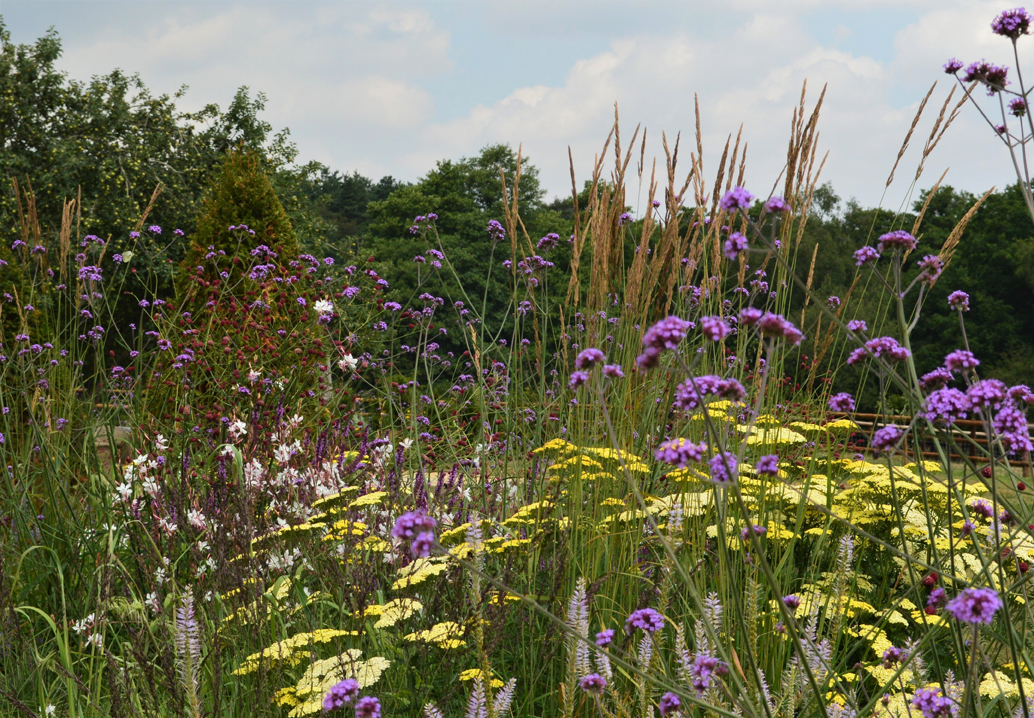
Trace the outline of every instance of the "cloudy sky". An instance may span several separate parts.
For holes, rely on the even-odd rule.
[[[0,0],[0,13],[14,42],[31,42],[53,25],[65,44],[60,67],[79,80],[117,68],[139,73],[152,91],[171,92],[186,84],[185,110],[213,102],[225,107],[237,87],[246,85],[269,96],[265,117],[277,128],[288,126],[304,160],[316,159],[335,169],[415,180],[441,159],[469,156],[491,142],[522,143],[551,196],[569,192],[568,145],[573,153],[580,182],[587,177],[612,121],[615,100],[628,135],[638,122],[649,128],[647,155],[663,157],[660,132],[692,139],[694,92],[701,100],[705,171],[712,174],[727,135],[741,126],[748,143],[748,185],[766,192],[782,167],[791,113],[806,78],[812,100],[829,83],[820,125],[820,147],[830,155],[823,174],[841,195],[869,204],[881,202],[885,181],[921,99],[934,81],[939,84],[883,204],[894,208],[906,198],[920,149],[953,80],[939,69],[949,57],[1010,62],[1010,44],[989,32],[993,15],[1011,4],[933,0],[620,0],[440,0],[383,2],[339,0],[271,2],[120,0]],[[936,150],[919,185],[928,188],[946,167],[951,185],[976,192],[1013,182],[1007,151],[968,105]]]

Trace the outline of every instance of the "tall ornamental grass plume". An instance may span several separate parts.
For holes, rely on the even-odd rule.
[[[161,266],[160,257],[110,256],[105,239],[78,236],[71,204],[53,236],[32,223],[2,256],[19,275],[18,297],[3,298],[0,379],[0,696],[15,712],[83,717],[153,715],[305,717],[314,715],[625,716],[809,717],[1027,715],[1034,684],[1025,670],[1030,621],[1026,588],[1034,544],[1023,470],[1030,471],[1029,388],[990,378],[965,333],[971,297],[953,291],[959,343],[938,368],[919,375],[914,337],[934,285],[952,280],[951,248],[928,247],[920,223],[900,219],[856,249],[852,290],[831,298],[814,284],[815,251],[797,256],[819,180],[818,111],[804,96],[793,114],[787,166],[769,197],[747,173],[738,139],[706,176],[701,136],[689,156],[667,138],[660,170],[645,176],[645,134],[624,135],[617,120],[585,184],[543,237],[529,236],[520,200],[525,158],[499,177],[502,200],[485,230],[484,283],[465,282],[471,260],[447,232],[460,218],[432,205],[414,210],[402,231],[418,245],[411,297],[394,289],[367,251],[334,259],[295,247],[257,166],[248,175],[262,212],[236,215],[234,184],[217,184],[209,207],[217,242],[140,224],[139,235],[193,243],[175,297],[131,296],[140,317],[128,327],[112,321],[133,268]],[[1023,16],[1014,12],[1000,21],[1010,37],[1023,35]],[[404,187],[386,204],[433,201]]]

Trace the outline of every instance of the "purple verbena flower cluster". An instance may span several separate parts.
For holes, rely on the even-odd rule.
[[[686,337],[687,332],[695,326],[692,322],[686,321],[674,316],[670,316],[652,325],[645,333],[642,339],[644,350],[637,359],[637,366],[646,369],[658,366],[660,355],[666,350],[675,350],[680,342]]]
[[[674,465],[684,469],[688,464],[701,462],[707,449],[706,443],[695,444],[683,438],[677,438],[661,443],[655,451],[655,459]]]
[[[997,611],[1003,607],[1003,603],[997,592],[990,588],[967,588],[946,604],[945,610],[957,620],[968,623],[989,625]]]
[[[634,611],[629,615],[625,622],[625,633],[631,635],[637,628],[648,633],[653,633],[662,629],[664,625],[664,618],[659,612],[652,608],[642,608]]]

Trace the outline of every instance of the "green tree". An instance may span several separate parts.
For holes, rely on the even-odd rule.
[[[197,304],[194,291],[200,285],[192,279],[202,275],[211,275],[211,281],[219,283],[233,292],[235,288],[248,286],[243,280],[250,265],[256,262],[251,252],[262,245],[268,248],[285,264],[293,260],[300,252],[293,228],[258,155],[254,151],[241,148],[227,154],[214,181],[212,190],[206,199],[177,278],[177,299],[179,304]],[[222,283],[216,276],[225,271]]]

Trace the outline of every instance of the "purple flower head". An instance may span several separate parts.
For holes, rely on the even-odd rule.
[[[920,385],[923,390],[928,391],[939,389],[954,381],[955,377],[950,370],[944,367],[938,367],[938,368],[922,376],[920,380]]]
[[[734,213],[738,210],[748,210],[751,206],[755,196],[742,187],[736,187],[724,195],[719,204],[722,209],[730,213]]]
[[[926,604],[928,607],[932,607],[936,609],[942,608],[946,604],[947,600],[945,590],[941,587],[935,587],[930,593],[927,598]]]
[[[555,233],[550,233],[540,239],[536,245],[536,249],[544,251],[557,247],[559,243],[559,235]]]
[[[882,656],[884,668],[890,669],[900,662],[901,662],[905,654],[901,649],[894,646],[892,646],[883,652]]]
[[[888,425],[876,431],[873,436],[871,444],[871,448],[875,451],[883,453],[892,451],[896,446],[904,434],[904,430],[900,427],[895,425]]]
[[[591,369],[596,363],[604,363],[606,360],[606,356],[601,350],[594,348],[588,348],[583,350],[576,356],[575,363],[575,367],[580,370]]]
[[[803,337],[799,330],[788,320],[781,315],[767,312],[754,324],[762,336],[777,338],[784,338],[795,345],[799,344]]]
[[[703,695],[711,685],[714,676],[721,676],[727,674],[729,668],[717,658],[704,654],[698,654],[689,670],[691,684],[699,695]]]
[[[1022,98],[1016,98],[1009,102],[1010,113],[1017,117],[1022,117],[1026,114],[1028,109],[1026,100]]]
[[[721,485],[726,485],[736,483],[738,476],[738,461],[735,454],[728,452],[719,452],[709,461],[710,475],[712,481]]]
[[[974,409],[990,408],[995,410],[999,409],[1006,398],[1006,385],[998,379],[987,379],[974,382],[967,390],[966,395]]]
[[[871,352],[876,357],[885,357],[892,361],[902,361],[912,354],[909,350],[900,346],[896,340],[890,337],[879,337],[867,341],[864,346],[852,351],[847,360],[847,364],[854,364],[866,358],[867,353]]]
[[[853,332],[865,332],[868,328],[866,322],[863,320],[850,320],[847,325],[848,329]]]
[[[995,125],[994,130],[1000,135],[1005,135],[1007,132],[1007,127],[1003,123],[999,125]]]
[[[487,232],[493,243],[497,243],[505,238],[506,232],[502,225],[496,220],[489,220],[487,227]]]
[[[663,351],[676,349],[679,343],[685,338],[688,331],[695,326],[692,322],[685,321],[675,316],[670,316],[652,325],[645,333],[642,340],[645,351],[637,359],[637,364],[643,368],[654,368],[659,362],[659,358]]]
[[[700,318],[699,323],[701,331],[705,338],[712,341],[719,341],[725,338],[731,333],[731,329],[727,323],[721,317],[713,316],[705,316]]]
[[[960,530],[960,535],[963,537],[967,537],[971,535],[973,531],[976,527],[973,523],[968,520],[965,520]]]
[[[1015,404],[1024,403],[1030,405],[1034,405],[1034,392],[1027,386],[1022,384],[1011,387],[1008,392],[1009,397]]]
[[[952,57],[943,67],[946,74],[955,74],[962,69],[964,63]]]
[[[404,513],[396,522],[392,530],[392,536],[396,538],[408,540],[413,540],[420,534],[433,531],[436,525],[435,519],[429,516],[421,510]]]
[[[956,619],[964,623],[981,624],[990,624],[996,612],[1004,606],[997,592],[990,588],[967,588],[948,603],[944,609]]]
[[[785,606],[792,611],[794,611],[801,605],[801,601],[799,597],[795,595],[791,594],[783,597],[782,601]]]
[[[649,633],[653,633],[662,629],[664,625],[664,617],[654,609],[650,608],[642,608],[634,611],[629,615],[625,622],[625,633],[631,635],[637,628]]]
[[[620,215],[618,219],[618,226],[624,226],[632,222],[634,217],[629,213],[627,212]]]
[[[764,535],[767,531],[766,527],[758,525],[752,525],[752,527],[745,527],[741,532],[741,541],[750,541],[751,533],[759,538]]]
[[[986,518],[990,518],[994,513],[991,504],[981,499],[977,499],[971,504],[970,509],[973,514]]]
[[[790,207],[781,196],[773,196],[765,203],[764,208],[765,212],[770,213],[790,212]]]
[[[369,695],[358,700],[355,705],[356,718],[381,718],[381,706],[380,701],[376,698]]]
[[[569,389],[575,390],[583,385],[588,381],[589,377],[587,372],[581,370],[577,370],[572,372],[569,378]]]
[[[880,258],[880,254],[877,250],[870,246],[867,245],[854,252],[854,255],[856,266],[861,266],[874,262]]]
[[[851,412],[855,411],[855,402],[853,398],[849,393],[842,392],[830,397],[828,404],[830,410],[838,412]]]
[[[755,468],[758,474],[773,477],[778,476],[779,470],[779,459],[778,455],[773,454],[771,455],[765,455],[759,458],[755,465]]]
[[[618,364],[606,364],[603,368],[603,372],[606,377],[615,379],[624,378],[625,376],[620,365]]]
[[[724,244],[724,254],[727,259],[734,260],[741,253],[747,251],[749,247],[747,239],[744,235],[738,232],[734,232],[729,235]]]
[[[936,255],[926,255],[918,263],[920,270],[919,281],[932,286],[942,273],[944,266],[944,262]]]
[[[954,704],[950,699],[942,695],[939,688],[926,689],[922,688],[916,690],[911,702],[914,707],[919,710],[924,718],[948,718],[952,716]]]
[[[983,60],[969,64],[962,79],[967,83],[977,81],[984,83],[988,88],[988,95],[992,96],[1004,88],[1008,83],[1007,76],[1008,68],[997,66]]]
[[[992,424],[993,428],[1007,452],[1011,454],[1021,454],[1025,452],[1034,452],[1034,445],[1031,441],[1027,420],[1024,411],[1012,404],[1008,404],[999,411],[994,418]]]
[[[738,319],[740,324],[746,326],[754,325],[761,319],[764,314],[762,310],[752,307],[747,307],[740,311]]]
[[[1029,29],[1032,18],[1030,14],[1023,8],[1014,8],[1016,9],[1005,10],[992,21],[991,28],[994,33],[1001,36],[1008,37],[1014,40],[1022,35],[1029,34]]]
[[[681,704],[679,697],[674,692],[666,692],[661,698],[658,704],[658,709],[661,716],[665,718],[671,714],[679,711]]]
[[[735,379],[730,378],[724,379],[715,375],[705,375],[698,377],[692,377],[679,384],[676,388],[674,405],[685,411],[695,410],[709,395],[733,401],[742,401],[746,394],[744,387]]]
[[[579,686],[585,693],[600,694],[606,688],[607,682],[602,676],[596,673],[592,673],[586,675],[580,679]]]
[[[957,350],[952,352],[945,357],[945,365],[948,369],[953,371],[976,368],[980,363],[970,351],[964,350]]]
[[[913,235],[903,230],[897,230],[880,236],[877,246],[880,253],[897,250],[911,251],[915,249],[917,241]]]
[[[348,678],[341,681],[332,686],[324,697],[322,703],[324,711],[332,711],[352,702],[358,695],[360,691],[360,687],[358,683],[355,679]]]
[[[834,311],[841,306],[841,301],[839,297],[835,296],[830,296],[827,300],[827,305],[830,310]]]
[[[683,438],[678,438],[661,443],[655,451],[656,460],[661,461],[684,468],[690,463],[697,463],[702,461],[707,448],[706,443],[695,444]]]
[[[964,392],[953,388],[941,388],[931,393],[924,403],[924,410],[922,415],[927,419],[935,423],[947,425],[954,423],[959,419],[965,418],[972,407],[970,400]]]
[[[969,301],[970,297],[967,293],[960,290],[956,290],[949,295],[948,300],[949,308],[960,311],[969,311]]]
[[[434,534],[431,532],[424,532],[417,535],[411,545],[411,551],[414,557],[423,558],[430,556],[434,543]]]
[[[615,633],[614,629],[604,629],[596,634],[595,642],[598,647],[606,647],[612,642]]]

